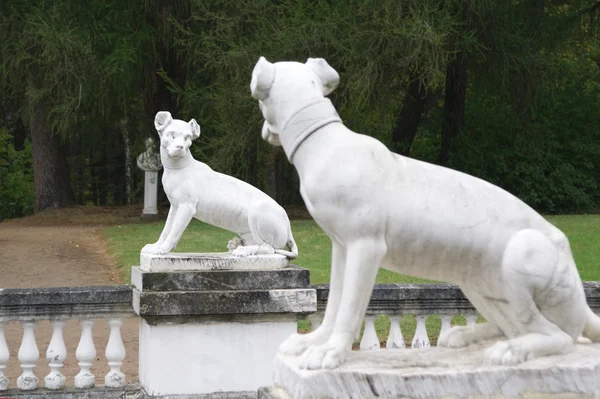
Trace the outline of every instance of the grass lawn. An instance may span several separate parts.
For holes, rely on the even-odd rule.
[[[600,215],[569,215],[567,216],[550,216],[546,218],[554,224],[568,236],[582,280],[593,281],[600,281]],[[103,230],[109,246],[109,252],[116,257],[123,281],[129,281],[131,266],[139,264],[139,254],[142,246],[157,241],[165,222],[143,224],[131,224],[107,227]],[[331,248],[329,239],[312,220],[292,220],[292,230],[301,255],[293,262],[310,270],[312,284],[329,283]],[[234,237],[232,233],[193,220],[184,233],[175,252],[225,252],[227,241]],[[412,277],[401,275],[380,269],[377,279],[378,283],[424,283],[428,281]],[[415,329],[414,318],[406,315],[402,320],[402,329],[406,340],[410,342]],[[381,340],[385,341],[389,328],[389,320],[385,317],[379,317],[376,322],[376,329]],[[428,330],[431,338],[434,342],[440,327],[439,316],[431,316],[428,321]],[[310,330],[308,322],[300,322],[300,330]],[[454,318],[454,324],[464,324],[463,317]]]

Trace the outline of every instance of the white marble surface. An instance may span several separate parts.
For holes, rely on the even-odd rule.
[[[246,323],[227,322],[148,325],[144,319],[140,321],[140,344],[139,380],[146,393],[153,396],[182,394],[197,395],[222,392],[255,391],[260,387],[271,385],[273,372],[272,360],[276,354],[278,345],[297,328],[296,316],[292,315],[277,321]]]
[[[149,254],[166,254],[174,249],[192,218],[233,232],[236,236],[226,245],[232,254],[239,257],[267,254],[280,254],[292,259],[298,256],[298,249],[293,237],[289,220],[285,210],[274,200],[266,194],[247,183],[230,176],[213,171],[209,166],[194,159],[190,151],[192,141],[200,136],[200,127],[194,119],[187,122],[173,118],[169,112],[161,111],[156,114],[154,123],[160,138],[160,156],[164,171],[162,179],[163,186],[170,203],[170,210],[163,230],[157,242],[145,245],[141,252]]]
[[[573,350],[574,340],[582,335],[600,342],[600,320],[588,307],[566,235],[515,196],[483,180],[446,168],[395,154],[373,137],[353,132],[342,123],[332,103],[326,97],[339,85],[340,75],[323,59],[310,58],[305,62],[269,62],[262,56],[253,69],[250,89],[265,119],[261,136],[272,145],[281,145],[299,174],[301,194],[310,214],[332,241],[332,263],[330,293],[322,325],[310,334],[292,336],[280,347],[283,353],[298,355],[306,352],[301,366],[308,369],[334,369],[344,362],[363,319],[378,269],[382,268],[408,275],[458,284],[466,296],[489,323],[463,328],[452,328],[440,336],[439,345],[457,348],[495,338],[498,342],[490,346],[481,359],[493,364],[518,364],[529,359]]]
[[[140,265],[143,270],[150,271],[203,270],[261,270],[278,269],[283,268],[289,265],[289,260],[286,256],[278,254],[251,255],[243,257],[235,256],[227,252],[222,253],[170,253],[162,255],[155,255],[144,253],[140,253]]]
[[[599,397],[600,393],[600,344],[576,345],[571,353],[535,359],[516,366],[482,365],[486,345],[480,345],[462,349],[436,348],[394,350],[354,351],[349,354],[347,362],[336,370],[307,370],[299,368],[300,358],[278,354],[274,362],[274,386],[282,389],[292,398],[298,399],[321,398],[368,398],[372,397],[391,398],[435,399],[444,398],[480,398],[531,397],[546,398],[553,394],[561,394],[565,397]]]

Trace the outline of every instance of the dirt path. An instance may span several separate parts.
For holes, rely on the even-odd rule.
[[[99,226],[103,223],[109,223],[135,221],[139,211],[134,208],[125,210],[125,215],[115,215],[102,207],[89,212],[86,208],[76,208],[60,212],[54,211],[38,216],[0,223],[0,288],[23,288],[110,285],[122,284],[114,270],[114,260],[107,255]],[[133,318],[125,321],[121,331],[127,354],[122,369],[129,382],[137,380],[138,360],[138,320]],[[71,320],[66,324],[64,336],[68,354],[62,372],[67,378],[67,385],[73,385],[73,378],[79,371],[75,354],[81,331],[77,320]],[[97,320],[93,331],[97,354],[92,370],[96,377],[96,384],[104,385],[104,376],[109,370],[104,356],[109,330],[105,320]],[[13,388],[21,372],[18,359],[18,352],[22,336],[22,329],[19,323],[13,322],[5,329],[11,357],[4,373],[10,378],[10,384]],[[40,357],[36,369],[36,374],[40,380],[39,386],[43,386],[43,378],[49,371],[45,355],[51,336],[51,329],[48,322],[39,322],[35,331]]]

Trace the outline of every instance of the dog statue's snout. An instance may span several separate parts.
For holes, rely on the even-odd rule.
[[[184,148],[183,145],[176,145],[176,148],[182,150]]]

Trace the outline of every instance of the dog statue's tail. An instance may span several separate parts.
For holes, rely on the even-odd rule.
[[[587,313],[588,318],[584,328],[582,335],[587,338],[594,342],[600,342],[600,319],[588,306]]]
[[[291,259],[295,259],[298,255],[298,248],[291,231],[291,226],[289,226],[288,229],[288,235],[289,239],[287,243],[288,247],[289,247],[290,251],[288,251],[280,249],[275,249],[275,253],[283,255]]]

